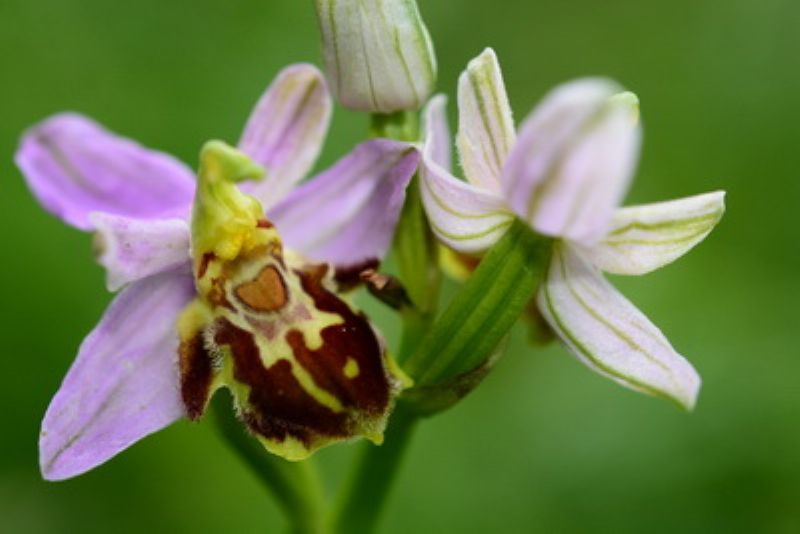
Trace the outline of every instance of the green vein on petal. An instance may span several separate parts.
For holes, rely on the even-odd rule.
[[[633,388],[657,397],[665,399],[685,409],[686,405],[668,392],[645,383],[630,376],[624,375],[619,371],[607,365],[583,343],[577,337],[567,326],[555,307],[549,288],[550,271],[549,270],[542,288],[547,307],[558,328],[563,334],[568,342],[602,372],[630,384]],[[599,322],[608,328],[631,348],[638,351],[650,361],[665,370],[670,380],[678,389],[682,389],[668,367],[647,352],[640,346],[618,329],[606,321],[579,296],[571,284],[569,283],[562,251],[556,250],[553,254],[559,254],[559,260],[562,276],[567,287],[580,306]],[[644,333],[652,336],[648,330],[634,323],[635,327]]]
[[[439,196],[436,193],[426,180],[421,180],[426,190],[431,196],[440,208],[454,216],[465,219],[471,219],[475,220],[480,219],[484,219],[494,217],[507,217],[512,218],[513,216],[510,212],[502,211],[494,211],[489,213],[477,214],[472,214],[461,212],[452,208]]]
[[[619,338],[625,342],[630,348],[643,354],[647,360],[668,372],[669,368],[656,358],[650,354],[642,347],[618,328],[610,322],[606,320],[593,308],[585,301],[571,283],[566,271],[566,263],[563,257],[563,252],[559,250],[557,253],[560,259],[562,276],[568,289],[579,305],[597,321],[613,332]]]
[[[710,214],[684,219],[647,223],[640,221],[632,221],[624,226],[615,229],[607,234],[610,236],[620,235],[635,229],[644,230],[682,229],[690,226],[703,228],[698,234],[703,232],[705,228],[713,226],[722,216],[722,212],[715,212]]]
[[[513,222],[513,218],[506,221],[500,222],[482,231],[469,234],[454,234],[444,230],[432,221],[430,222],[433,229],[439,234],[454,241],[461,241],[476,240],[491,234],[499,230],[509,227]]]

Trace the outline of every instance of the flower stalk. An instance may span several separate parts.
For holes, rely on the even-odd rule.
[[[441,274],[438,265],[438,254],[434,238],[425,215],[421,200],[418,178],[414,178],[410,184],[405,205],[398,226],[393,247],[399,274],[413,305],[402,310],[403,326],[398,360],[401,363],[415,351],[418,342],[425,334],[435,316],[438,302]]]
[[[407,449],[419,420],[417,414],[404,404],[400,404],[394,411],[387,430],[385,443],[381,447],[365,446],[359,453],[354,468],[331,517],[333,532],[345,534],[351,532],[368,533],[374,531]]]
[[[290,534],[326,534],[330,532],[325,522],[325,499],[322,484],[314,464],[309,460],[298,462],[290,462],[275,455],[265,454],[263,446],[246,433],[230,409],[230,400],[221,395],[212,401],[211,406],[215,424],[221,436],[227,444],[242,460],[267,488],[283,510],[290,524]]]
[[[396,263],[400,279],[410,299],[412,305],[401,309],[402,330],[400,347],[397,358],[400,363],[414,351],[417,343],[423,336],[435,316],[438,300],[441,275],[438,265],[438,256],[436,242],[425,214],[421,199],[418,177],[414,177],[408,187],[406,199],[395,233],[393,245],[393,256]],[[412,143],[419,138],[420,132],[418,114],[411,112],[398,112],[390,114],[372,114],[371,119],[370,131],[373,136],[389,138]]]

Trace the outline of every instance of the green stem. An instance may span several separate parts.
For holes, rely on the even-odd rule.
[[[289,521],[291,534],[327,534],[329,531],[325,522],[325,501],[323,489],[314,465],[308,460],[300,462],[290,462],[267,452],[261,444],[245,432],[240,422],[235,418],[229,404],[221,394],[212,403],[212,410],[214,418],[221,435],[229,445],[258,477],[282,507]]]
[[[381,137],[409,142],[417,142],[419,135],[419,119],[417,113],[412,111],[400,111],[390,114],[372,114],[370,117],[370,135],[374,137]]]
[[[367,534],[374,531],[386,500],[388,496],[405,452],[409,444],[418,420],[414,413],[401,404],[394,410],[385,437],[385,443],[379,447],[365,443],[357,459],[353,474],[339,502],[332,519],[333,531],[342,534],[356,533]]]
[[[422,202],[418,175],[414,176],[406,191],[406,199],[396,228],[394,241],[392,246],[394,258],[397,264],[399,277],[413,305],[404,311],[402,316],[404,327],[404,341],[401,345],[398,358],[402,363],[402,357],[411,354],[415,347],[409,346],[411,341],[421,338],[435,314],[439,294],[440,274],[436,242],[429,225]],[[417,141],[420,133],[417,114],[408,110],[386,115],[376,114],[371,115],[371,135],[409,142]]]
[[[396,232],[393,248],[399,276],[413,304],[402,313],[403,331],[400,348],[398,352],[398,361],[402,366],[404,359],[416,351],[417,345],[433,322],[438,301],[441,273],[438,266],[438,256],[435,241],[424,212],[419,189],[419,178],[415,177],[409,186],[406,200]]]
[[[400,338],[399,350],[396,359],[402,367],[406,359],[416,351],[421,341],[432,324],[434,315],[432,312],[422,312],[417,309],[403,310],[401,317],[402,327]]]

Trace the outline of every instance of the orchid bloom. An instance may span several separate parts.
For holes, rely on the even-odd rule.
[[[659,329],[604,279],[601,272],[639,276],[674,261],[702,240],[721,218],[724,210],[724,192],[715,192],[672,201],[622,208],[618,207],[630,183],[639,150],[638,100],[607,79],[583,79],[562,85],[551,92],[523,123],[517,137],[497,58],[490,48],[471,61],[460,78],[458,90],[459,124],[457,143],[466,181],[459,180],[450,173],[449,136],[442,97],[435,97],[426,110],[426,136],[421,167],[423,201],[435,234],[447,246],[460,253],[478,256],[501,237],[516,217],[522,220],[535,232],[553,238],[552,256],[546,278],[538,291],[538,308],[553,330],[573,354],[592,369],[629,388],[671,400],[688,409],[694,407],[701,379],[688,361],[676,352]]]
[[[76,476],[102,463],[140,439],[186,416],[200,418],[214,389],[230,388],[240,417],[269,450],[290,459],[301,459],[325,444],[361,435],[380,441],[392,400],[401,385],[380,339],[365,316],[340,296],[363,265],[373,264],[386,253],[419,155],[411,145],[382,139],[368,140],[314,179],[298,185],[315,162],[328,127],[332,103],[322,75],[312,65],[294,65],[281,72],[256,105],[236,149],[215,140],[204,145],[198,176],[178,160],[113,134],[86,117],[69,113],[56,115],[31,128],[23,137],[15,159],[36,198],[46,209],[77,229],[96,232],[100,262],[106,269],[109,290],[122,289],[80,347],[78,355],[44,416],[40,440],[40,462],[44,478],[55,480]],[[234,183],[258,178],[266,172],[265,181]]]

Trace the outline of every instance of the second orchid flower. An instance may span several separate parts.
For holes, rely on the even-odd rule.
[[[459,128],[457,143],[467,181],[458,180],[449,170],[449,136],[442,97],[435,97],[427,109],[427,128],[422,167],[423,200],[434,231],[441,241],[458,253],[479,256],[498,240],[517,217],[528,224],[533,231],[554,238],[550,268],[537,296],[538,308],[556,334],[582,363],[629,388],[671,400],[688,409],[694,406],[701,380],[695,370],[671,345],[658,328],[605,280],[600,271],[630,275],[644,274],[675,260],[702,240],[720,219],[724,210],[724,192],[715,192],[673,201],[618,209],[630,182],[639,150],[638,99],[607,79],[583,79],[554,89],[523,123],[517,136],[496,55],[490,48],[470,63],[458,82]]]

